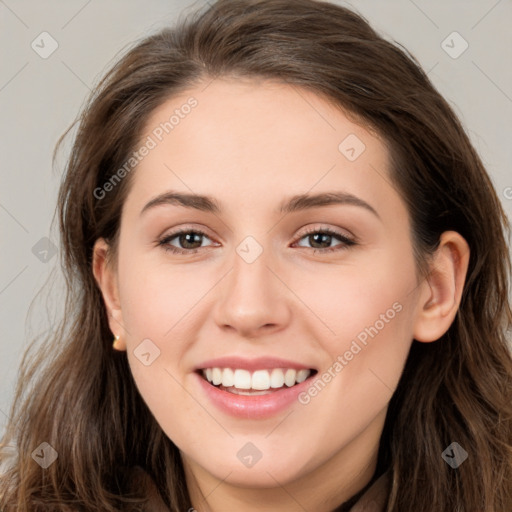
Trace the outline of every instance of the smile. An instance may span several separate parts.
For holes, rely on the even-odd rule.
[[[298,402],[298,395],[310,386],[313,378],[318,373],[316,369],[272,368],[252,370],[237,368],[214,366],[215,367],[201,368],[194,372],[197,377],[198,383],[207,401],[220,411],[238,419],[244,419],[261,420],[271,418],[289,409],[293,404]]]
[[[304,381],[309,377],[314,370],[307,369],[275,368],[271,370],[263,369],[257,370],[253,372],[243,369],[238,369],[213,367],[201,370],[203,377],[210,383],[225,391],[235,394],[251,396],[268,394],[285,387],[291,387]]]

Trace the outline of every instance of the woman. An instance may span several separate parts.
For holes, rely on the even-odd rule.
[[[221,0],[179,26],[148,37],[126,54],[103,79],[84,111],[60,191],[58,209],[68,290],[67,313],[59,331],[48,340],[48,349],[23,369],[5,445],[16,443],[18,456],[2,477],[1,510],[131,510],[428,511],[469,510],[504,512],[512,507],[512,362],[505,335],[512,321],[508,299],[510,262],[505,233],[509,225],[482,163],[454,113],[412,57],[377,35],[364,19],[345,8],[311,0]],[[43,362],[47,366],[37,378],[35,372]]]

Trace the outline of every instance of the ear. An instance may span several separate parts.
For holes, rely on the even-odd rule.
[[[469,262],[470,249],[466,241],[459,233],[453,231],[446,231],[441,235],[439,246],[434,254],[429,272],[422,286],[418,304],[418,313],[415,320],[414,329],[414,339],[421,342],[430,342],[438,340],[441,336],[447,332],[457,313],[461,298]]]
[[[93,249],[93,257],[92,268],[95,279],[101,291],[104,301],[108,318],[109,325],[112,332],[120,338],[115,345],[115,349],[120,350],[126,350],[126,337],[119,298],[118,280],[117,271],[108,259],[110,247],[104,239],[100,238],[95,243]]]

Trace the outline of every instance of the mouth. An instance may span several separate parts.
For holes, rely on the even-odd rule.
[[[285,412],[298,403],[298,396],[311,386],[318,370],[300,362],[271,355],[249,358],[234,354],[201,362],[194,370],[199,388],[205,399],[221,412],[239,419],[260,420],[269,419]]]
[[[240,368],[218,367],[200,368],[196,372],[200,377],[212,386],[218,389],[235,395],[252,396],[268,395],[297,386],[317,373],[316,369],[305,369],[281,368],[263,369],[252,371]]]

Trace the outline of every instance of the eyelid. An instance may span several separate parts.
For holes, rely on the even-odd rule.
[[[158,236],[157,239],[160,240],[179,235],[179,234],[192,232],[201,234],[210,239],[217,239],[220,237],[213,236],[207,228],[200,225],[194,224],[189,225],[179,225],[179,227],[166,229],[163,234]]]
[[[328,232],[334,235],[342,237],[358,243],[358,238],[354,235],[348,230],[344,228],[336,227],[332,227],[328,225],[323,225],[319,224],[321,225],[308,226],[299,234],[297,238],[299,239],[309,234],[320,232]]]
[[[309,234],[321,231],[327,231],[339,236],[342,236],[355,242],[358,242],[358,238],[348,230],[345,228],[333,227],[323,224],[325,225],[308,226],[297,236],[295,240],[299,239]],[[172,236],[176,236],[185,232],[194,232],[199,233],[211,239],[216,237],[214,237],[209,234],[207,228],[197,225],[191,224],[193,225],[187,225],[181,226],[174,231],[171,228],[171,232],[168,234],[163,234],[158,237],[159,240]]]

